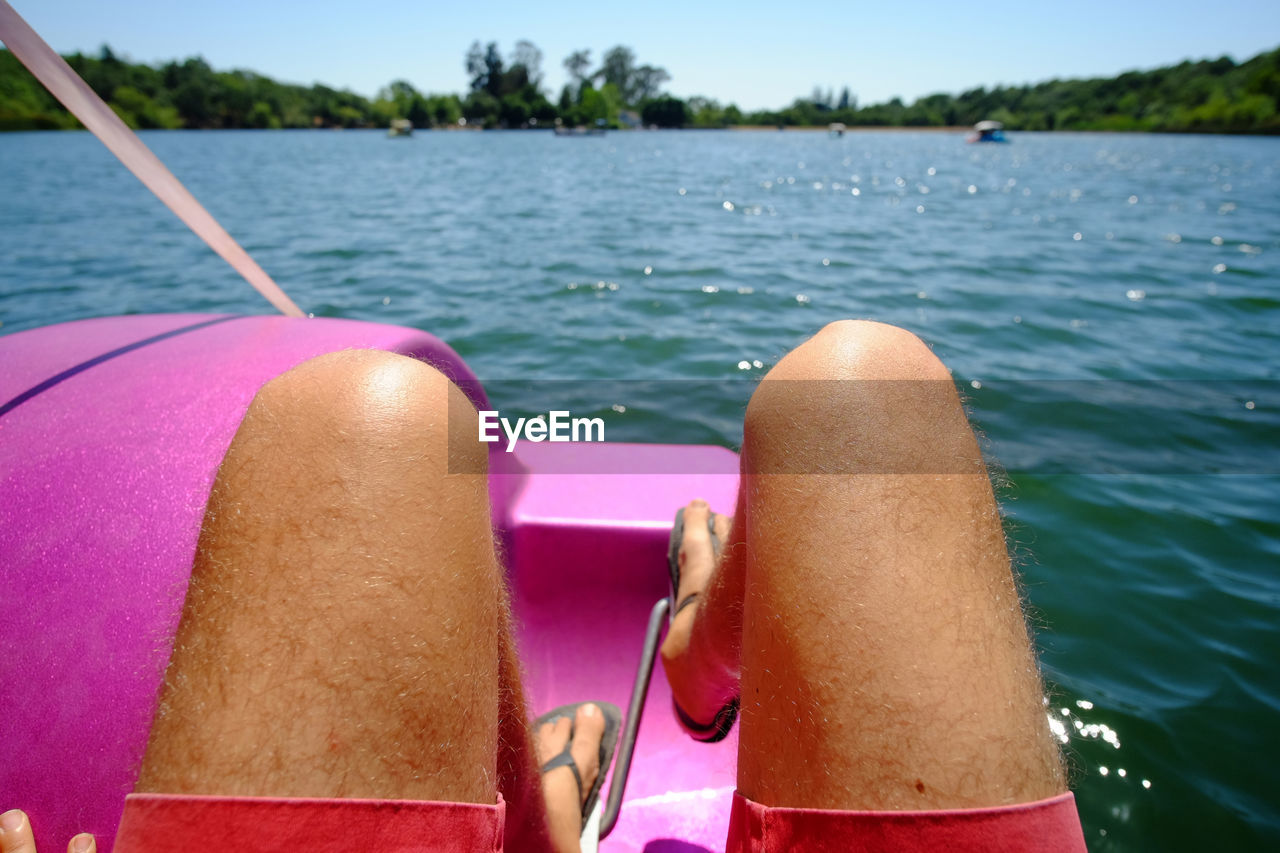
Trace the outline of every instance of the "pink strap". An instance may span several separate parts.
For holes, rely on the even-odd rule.
[[[280,311],[289,316],[303,316],[302,311],[197,201],[178,180],[124,123],[18,14],[5,0],[0,0],[0,39],[31,73],[147,187],[208,245]]]

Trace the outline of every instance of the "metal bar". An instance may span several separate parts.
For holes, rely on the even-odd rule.
[[[649,618],[645,639],[613,773],[607,805],[601,824],[599,838],[603,839],[613,830],[619,816],[640,722],[643,713],[663,625],[667,620],[669,600],[664,597],[654,605]]]

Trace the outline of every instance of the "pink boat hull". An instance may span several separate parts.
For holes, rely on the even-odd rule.
[[[0,556],[4,563],[0,615],[3,740],[8,755],[0,765],[0,807],[20,806],[31,814],[41,850],[61,849],[74,832],[91,830],[108,852],[126,795],[135,780],[186,587],[203,512],[216,469],[253,395],[264,382],[315,355],[346,348],[378,348],[428,360],[473,392],[473,402],[484,403],[478,384],[460,357],[438,339],[416,330],[354,321],[196,315],[156,315],[81,321],[0,337]],[[737,490],[737,456],[724,448],[666,445],[524,444],[513,457],[496,450],[491,478],[495,525],[505,543],[527,688],[534,709],[595,698],[627,707],[651,607],[666,594],[665,549],[674,510],[696,495],[730,509]],[[715,746],[696,744],[681,733],[670,712],[670,692],[658,666],[651,685],[619,821],[602,851],[722,849],[735,773],[737,736]]]

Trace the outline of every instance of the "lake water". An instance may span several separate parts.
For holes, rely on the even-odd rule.
[[[1063,733],[1092,850],[1241,849],[1280,843],[1280,393],[1280,139],[1020,133],[1009,146],[968,146],[951,133],[637,133],[568,140],[535,133],[429,133],[394,143],[375,132],[147,133],[144,139],[307,312],[416,326],[446,339],[493,388],[500,406],[532,380],[560,379],[613,414],[609,438],[736,444],[749,381],[829,319],[865,316],[906,326],[930,343],[961,380],[992,455],[1006,470],[1003,497],[1050,687],[1049,713]],[[86,134],[0,134],[0,334],[82,317],[137,312],[266,312],[269,308]]]

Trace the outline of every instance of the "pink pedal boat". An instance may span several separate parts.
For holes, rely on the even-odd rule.
[[[20,806],[30,814],[41,850],[59,850],[75,832],[93,831],[103,852],[110,851],[126,795],[135,781],[185,593],[204,509],[216,470],[250,401],[260,385],[312,356],[347,348],[382,349],[429,361],[464,386],[478,405],[486,404],[479,383],[461,358],[439,339],[414,329],[348,320],[192,314],[115,317],[71,322],[0,337],[0,645],[3,650],[0,785],[4,807]],[[604,794],[601,851],[723,850],[736,769],[736,731],[719,745],[696,744],[678,728],[662,669],[650,682],[653,652],[666,618],[666,548],[674,509],[699,496],[717,507],[733,507],[738,483],[737,454],[712,446],[600,443],[555,444],[522,442],[513,455],[494,445],[490,479],[494,528],[503,539],[531,707],[537,711],[584,699],[610,701],[625,709],[623,742]]]

